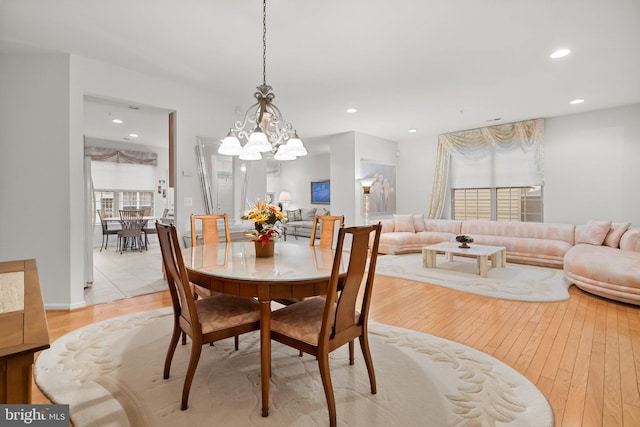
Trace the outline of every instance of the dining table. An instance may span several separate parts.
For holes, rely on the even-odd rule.
[[[276,243],[273,257],[256,257],[255,242],[249,241],[234,241],[226,243],[200,245],[183,250],[185,266],[191,282],[217,292],[234,295],[256,298],[260,303],[260,356],[262,407],[262,416],[267,417],[269,413],[269,385],[271,369],[271,340],[270,336],[271,302],[278,299],[295,299],[326,294],[334,259],[334,249],[283,242]],[[339,276],[344,279],[349,260],[349,253],[344,251],[341,262]]]

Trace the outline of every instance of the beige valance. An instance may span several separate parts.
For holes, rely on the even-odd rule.
[[[85,149],[85,156],[91,157],[91,160],[119,163],[137,164],[146,165],[157,166],[158,162],[158,157],[157,153],[128,150],[120,150],[111,148],[86,146]]]

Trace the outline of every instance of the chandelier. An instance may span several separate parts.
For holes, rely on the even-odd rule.
[[[263,81],[254,94],[256,101],[246,112],[243,119],[235,122],[234,126],[223,140],[217,152],[224,155],[239,155],[240,159],[247,160],[260,160],[262,157],[261,153],[272,153],[275,160],[293,160],[300,156],[308,155],[306,149],[290,123],[285,122],[279,109],[273,102],[275,95],[272,91],[272,87],[266,84],[266,0],[263,0]],[[240,145],[242,140],[244,146]]]

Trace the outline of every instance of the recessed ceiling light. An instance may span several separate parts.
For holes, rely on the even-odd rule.
[[[135,133],[132,133],[128,135],[133,138],[138,138],[139,136],[139,135]]]
[[[553,52],[550,56],[550,58],[555,59],[561,58],[566,56],[570,54],[572,52],[568,49],[562,48],[564,49],[559,49]]]
[[[583,103],[584,101],[584,99],[575,99],[571,101],[570,100],[570,104],[574,105]]]
[[[418,131],[415,129],[409,129],[408,132],[411,133],[415,133]]]
[[[123,122],[122,120],[118,119],[113,119],[112,122],[116,124],[122,124]]]
[[[349,108],[345,111],[348,113],[356,113],[357,111],[357,109],[355,108]]]

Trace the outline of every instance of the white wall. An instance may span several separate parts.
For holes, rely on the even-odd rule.
[[[2,149],[0,164],[2,183],[1,205],[3,243],[0,250],[0,259],[37,258],[45,303],[48,308],[67,308],[83,305],[85,228],[83,180],[83,96],[88,94],[160,107],[176,112],[176,217],[178,231],[189,230],[189,213],[203,211],[195,158],[196,135],[221,138],[234,120],[234,103],[206,91],[164,79],[142,74],[89,59],[71,55],[2,55],[0,63],[0,112],[0,141]],[[186,197],[192,198],[193,206],[188,208],[183,205]],[[47,227],[39,227],[45,214]]]
[[[419,141],[403,142],[398,143],[399,153],[397,175],[399,193],[397,199],[399,213],[427,213],[432,192],[433,180],[437,148],[438,135],[428,135]],[[447,203],[445,209],[447,215],[449,211]]]
[[[279,181],[280,188],[274,188],[276,200],[280,191],[285,190],[289,191],[292,197],[292,201],[288,205],[287,209],[306,208],[314,207],[331,209],[334,204],[334,185],[338,184],[331,181],[331,204],[311,204],[310,195],[310,180],[323,180],[330,179],[331,174],[330,159],[329,154],[303,156],[292,161],[281,162],[280,166]]]
[[[545,222],[559,222],[584,223],[592,219],[620,221],[630,221],[636,226],[640,226],[640,112],[640,104],[629,106],[547,119],[545,123],[545,167],[544,208]]]
[[[69,284],[76,283],[81,291],[83,284],[83,222],[77,225],[72,220],[70,199],[73,191],[83,194],[83,180],[79,180],[76,185],[71,185],[71,180],[82,174],[82,154],[76,166],[79,170],[72,174],[69,144],[70,115],[69,104],[69,59],[67,55],[0,55],[0,158],[0,234],[2,241],[0,245],[0,260],[36,259],[44,301],[52,306],[82,305],[82,300],[78,296],[78,289],[73,296]],[[84,217],[83,205],[79,204],[75,217]],[[73,245],[81,248],[78,252]],[[71,269],[72,264],[79,269]]]
[[[640,227],[640,199],[638,195],[640,176],[640,104],[566,116],[545,119],[544,154],[544,222],[553,222],[581,224],[591,219],[603,219],[617,221],[629,221]],[[432,190],[437,142],[437,135],[426,136],[423,141],[400,142],[399,175],[398,181],[401,191],[398,196],[399,212],[427,212]],[[450,203],[447,199],[444,217],[449,217]]]

